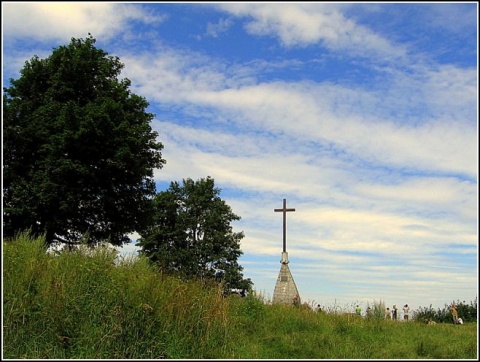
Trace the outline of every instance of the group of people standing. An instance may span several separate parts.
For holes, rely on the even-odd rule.
[[[389,307],[386,308],[385,317],[385,319],[391,319],[395,320],[399,319],[398,316],[398,309],[397,305],[393,305],[392,310],[391,311]],[[410,309],[407,303],[403,307],[403,319],[406,321],[410,320],[409,319],[409,315]]]
[[[399,308],[394,304],[391,310],[388,306],[385,311],[385,319],[390,320],[399,320],[398,313]],[[454,303],[450,306],[450,311],[452,315],[454,324],[463,324],[463,320],[458,316],[458,305]],[[403,320],[408,321],[410,314],[410,307],[406,303],[403,308]],[[355,314],[361,316],[362,314],[362,310],[360,306],[356,304]],[[366,312],[366,316],[368,317],[372,315],[372,310],[369,306]],[[322,307],[318,304],[314,311],[318,312],[322,312]],[[436,323],[431,321],[430,321],[431,324]],[[298,298],[296,301],[298,302]],[[295,305],[295,299],[294,302]]]
[[[388,306],[385,312],[385,319],[391,319],[395,320],[399,319],[398,316],[398,309],[397,305],[393,305],[393,307],[391,310]],[[410,309],[407,303],[403,307],[403,319],[406,321],[410,320],[409,319],[409,315]],[[355,312],[355,314],[360,315],[361,315],[361,307],[358,305],[356,305]],[[367,317],[371,316],[372,310],[369,306],[366,312]]]

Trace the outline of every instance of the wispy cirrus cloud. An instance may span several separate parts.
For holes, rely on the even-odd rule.
[[[221,36],[221,34],[226,32],[233,24],[234,23],[232,19],[228,18],[222,18],[216,23],[208,23],[207,25],[206,36],[208,36],[216,38],[220,36]]]
[[[233,3],[217,5],[223,10],[235,16],[249,19],[244,25],[247,32],[253,35],[277,37],[283,46],[289,47],[306,46],[319,43],[332,50],[344,50],[353,54],[371,57],[374,56],[389,59],[403,57],[406,53],[406,49],[400,45],[394,46],[385,38],[371,31],[367,28],[344,16],[334,4],[309,4],[305,3],[299,4],[279,3],[273,4]]]
[[[402,76],[397,75],[387,90],[352,88],[338,85],[309,82],[286,82],[254,83],[254,68],[247,77],[238,79],[234,82],[226,70],[206,64],[206,59],[199,64],[189,64],[189,56],[169,53],[154,56],[155,69],[147,68],[147,62],[151,62],[151,58],[142,56],[129,60],[129,77],[135,79],[141,93],[146,94],[155,102],[177,104],[185,101],[193,108],[208,110],[207,116],[214,120],[222,118],[246,129],[264,132],[279,132],[288,134],[299,143],[307,141],[328,145],[366,162],[379,162],[391,167],[413,169],[429,169],[433,172],[457,173],[472,177],[476,176],[478,162],[476,156],[469,151],[477,144],[474,119],[475,99],[475,79],[473,71],[449,67],[435,71],[426,72],[420,79],[412,78],[410,83]],[[413,120],[403,118],[415,94],[421,101],[413,99],[424,112],[416,114]],[[464,116],[468,116],[471,124],[457,123]]]

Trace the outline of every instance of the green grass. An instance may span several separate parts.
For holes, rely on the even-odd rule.
[[[143,258],[127,260],[120,264],[115,264],[116,253],[101,247],[88,255],[80,251],[64,252],[57,256],[45,253],[42,238],[33,239],[27,234],[20,234],[16,239],[3,241],[3,358],[62,359],[68,358],[87,359],[294,359],[477,359],[477,323],[469,323],[462,325],[445,324],[429,325],[412,322],[405,323],[329,313],[315,313],[308,309],[279,305],[268,305],[258,298],[222,297],[221,287],[198,281],[187,281],[160,273]]]

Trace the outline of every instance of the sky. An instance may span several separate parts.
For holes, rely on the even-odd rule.
[[[10,78],[18,79],[22,66],[35,55],[46,59],[54,49],[91,33],[99,47],[125,64],[121,77],[131,79],[131,91],[149,101],[148,111],[155,114],[152,125],[164,147],[165,166],[154,173],[158,193],[169,188],[170,182],[212,177],[223,199],[242,220],[231,223],[235,232],[243,231],[241,264],[245,278],[251,278],[255,291],[270,301],[280,269],[283,238],[282,213],[274,212],[287,199],[287,208],[296,208],[287,214],[287,249],[290,269],[303,302],[351,311],[357,303],[363,308],[381,301],[387,306],[408,304],[412,310],[425,307],[442,308],[453,301],[473,302],[478,296],[478,10],[477,2],[400,3],[252,2],[119,2],[2,2],[2,81],[6,87]],[[134,241],[122,251],[135,253]]]

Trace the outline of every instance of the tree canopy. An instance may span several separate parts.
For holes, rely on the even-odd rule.
[[[141,247],[141,254],[146,255],[152,262],[156,263],[164,270],[174,272],[187,277],[214,280],[224,283],[226,289],[233,288],[250,289],[252,284],[251,279],[243,279],[242,268],[238,263],[238,258],[243,254],[240,248],[240,241],[244,236],[243,232],[233,232],[231,222],[240,219],[220,197],[220,189],[216,188],[212,177],[208,177],[195,181],[189,178],[183,180],[182,186],[177,182],[171,182],[169,189],[157,194],[153,200],[154,208],[154,219],[151,227],[142,233],[137,245]]]
[[[4,88],[3,107],[3,178],[4,235],[10,236],[21,230],[28,229],[37,234],[45,234],[48,243],[61,242],[74,243],[82,238],[92,244],[101,241],[107,241],[117,246],[129,241],[127,234],[147,228],[152,209],[151,201],[156,192],[152,169],[161,168],[165,162],[161,153],[163,146],[150,126],[154,115],[146,111],[147,101],[129,90],[131,80],[118,78],[124,66],[119,59],[95,47],[95,39],[90,35],[85,40],[72,38],[68,45],[55,48],[49,58],[41,59],[36,56],[26,62],[17,80],[10,79],[10,88]]]

